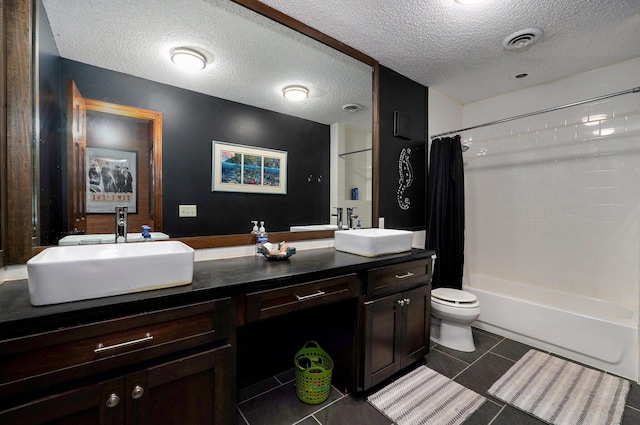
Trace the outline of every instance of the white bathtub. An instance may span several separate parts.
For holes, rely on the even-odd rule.
[[[470,275],[470,284],[463,286],[464,290],[474,293],[480,301],[481,313],[474,326],[515,340],[636,381],[638,380],[638,312],[634,307],[555,291],[515,282],[482,275]]]

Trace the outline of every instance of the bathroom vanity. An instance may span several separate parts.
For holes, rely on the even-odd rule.
[[[362,257],[329,249],[302,251],[288,261],[268,261],[261,257],[247,257],[194,263],[194,279],[191,285],[132,294],[39,307],[30,306],[26,281],[6,282],[0,286],[0,423],[5,424],[93,424],[162,424],[166,423],[235,424],[236,387],[292,367],[293,354],[307,340],[316,340],[334,357],[334,386],[349,391],[364,391],[425,355],[428,349],[430,305],[431,251],[420,250],[374,258]]]

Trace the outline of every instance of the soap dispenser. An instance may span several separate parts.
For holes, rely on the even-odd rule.
[[[151,240],[150,228],[151,227],[147,225],[143,225],[142,228],[142,236],[145,242]]]
[[[251,221],[253,224],[253,228],[251,234],[257,235],[259,233],[259,229],[257,223],[259,222],[257,221],[253,220]]]
[[[265,229],[264,225],[264,221],[260,221],[260,227],[256,236],[256,255],[262,255],[263,247],[264,244],[268,242],[268,236]]]

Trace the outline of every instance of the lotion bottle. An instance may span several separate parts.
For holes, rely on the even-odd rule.
[[[260,227],[257,235],[256,236],[256,255],[260,255],[259,256],[263,255],[262,252],[264,243],[268,243],[268,236],[264,227],[264,221],[260,221]]]

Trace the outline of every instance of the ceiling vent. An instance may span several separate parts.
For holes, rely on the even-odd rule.
[[[353,103],[354,104],[346,104],[342,106],[342,109],[348,112],[357,112],[361,110],[361,105]]]
[[[505,38],[502,43],[503,47],[508,50],[522,50],[528,48],[539,40],[543,33],[542,29],[534,28],[529,28],[527,29],[521,30],[514,33]]]

